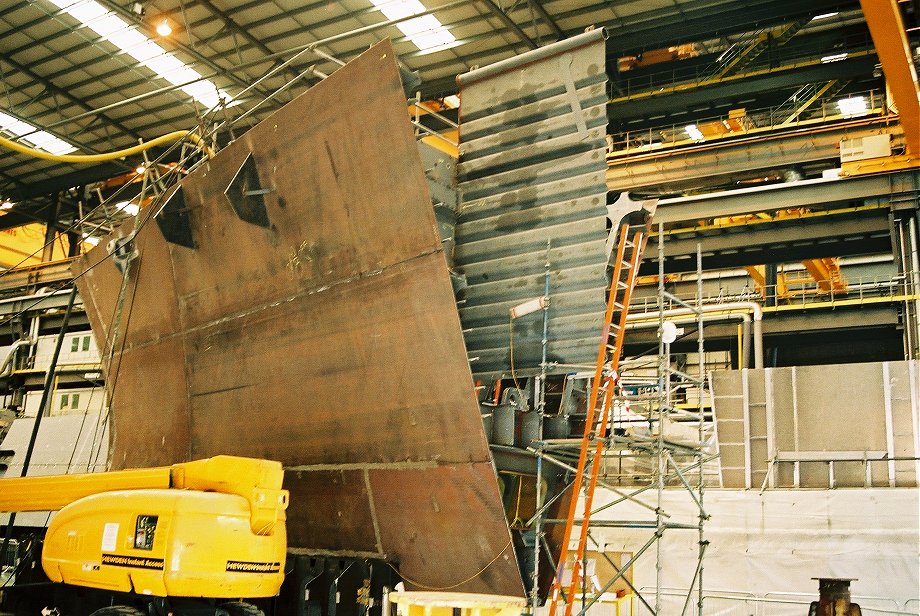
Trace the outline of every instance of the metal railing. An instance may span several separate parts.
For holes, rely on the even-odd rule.
[[[912,271],[893,276],[865,276],[852,278],[847,275],[847,286],[845,290],[821,289],[817,281],[799,281],[794,293],[790,294],[786,285],[766,285],[762,293],[750,286],[736,293],[721,291],[717,295],[710,294],[703,297],[704,304],[716,304],[743,301],[753,301],[763,304],[766,310],[771,310],[771,306],[788,309],[796,307],[806,308],[866,303],[874,303],[882,301],[906,301],[916,299],[914,295],[917,291],[912,283],[913,277]],[[632,314],[647,312],[654,312],[658,310],[655,297],[644,297],[633,300],[630,310]],[[669,299],[664,309],[681,308],[681,302]],[[685,302],[694,299],[688,294],[678,293],[674,297]]]
[[[803,111],[792,122],[787,122],[790,116],[788,101],[774,106],[746,111],[745,115],[739,118],[731,117],[727,114],[696,119],[691,123],[697,127],[721,123],[726,125],[725,134],[695,140],[687,131],[688,122],[669,124],[633,131],[611,134],[608,143],[608,152],[614,154],[633,154],[659,150],[678,144],[702,143],[712,140],[732,136],[737,137],[755,130],[762,131],[773,127],[794,128],[798,126],[817,123],[832,119],[863,117],[884,114],[887,107],[885,91],[873,89],[819,100]],[[836,103],[840,98],[864,97],[867,109],[863,112],[843,114]],[[730,120],[740,127],[740,131],[729,127]]]
[[[685,84],[699,84],[719,78],[715,67],[724,67],[727,63],[723,57],[721,62],[691,65],[679,62],[669,70],[626,77],[614,83],[614,97],[626,97],[654,90],[658,90]],[[866,33],[847,36],[840,46],[852,55],[873,49],[871,38]],[[789,55],[778,69],[808,62],[814,62],[814,58],[809,56],[797,56]],[[723,55],[740,54],[756,37],[735,44],[736,52],[730,46]]]
[[[735,591],[710,590],[704,592],[704,613],[722,616],[800,616],[807,614],[810,604],[818,599],[817,593],[768,592],[764,594]],[[894,615],[915,616],[919,613],[907,604],[917,604],[915,599],[902,602],[890,598],[852,595],[852,601],[859,605],[864,616],[881,615]],[[661,614],[680,614],[687,591],[676,588],[667,588],[662,590],[662,604],[657,611]],[[637,605],[637,612],[640,616],[648,614],[647,610]]]
[[[71,279],[73,276],[70,267],[75,258],[69,258],[63,260],[53,261],[33,265],[21,266],[3,271],[0,275],[0,296],[7,294],[21,294],[24,289],[34,289]]]

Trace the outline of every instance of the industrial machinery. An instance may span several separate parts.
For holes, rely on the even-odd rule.
[[[238,599],[277,596],[283,580],[287,541],[285,524],[288,492],[282,488],[283,472],[280,462],[229,456],[216,457],[164,467],[91,474],[26,477],[0,480],[0,512],[59,511],[48,527],[41,556],[42,567],[51,581],[110,592],[110,603],[125,603],[96,610],[93,614],[113,616],[188,614],[215,616],[257,616],[261,610]]]
[[[851,581],[856,581],[852,578],[811,578],[819,581],[819,601],[812,602],[808,611],[809,616],[861,616],[862,612],[859,605],[851,602],[851,597],[849,587]]]

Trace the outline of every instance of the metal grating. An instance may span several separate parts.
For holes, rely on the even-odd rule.
[[[602,323],[607,277],[609,223],[605,179],[607,75],[605,64],[605,32],[601,28],[458,77],[461,99],[459,186],[462,201],[456,229],[455,265],[467,285],[460,299],[460,313],[473,372],[478,375],[508,373],[513,349],[514,370],[526,374],[542,364],[544,319],[542,310],[511,320],[510,308],[544,295],[548,279],[549,292],[547,354],[550,372],[570,371],[573,366],[590,364],[597,352],[597,342]]]

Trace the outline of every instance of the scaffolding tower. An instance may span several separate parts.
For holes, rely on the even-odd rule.
[[[715,417],[706,418],[706,387],[701,250],[698,245],[696,299],[688,303],[669,292],[665,287],[663,225],[657,224],[658,280],[657,288],[658,340],[654,387],[632,388],[628,384],[642,379],[631,374],[651,365],[647,358],[621,359],[629,298],[645,240],[636,229],[622,226],[598,362],[593,374],[574,375],[585,379],[589,395],[583,438],[542,439],[530,448],[537,458],[536,512],[533,518],[534,558],[531,600],[534,612],[539,604],[539,568],[541,545],[556,572],[546,600],[550,616],[564,609],[564,616],[585,615],[621,579],[644,614],[674,614],[674,608],[664,605],[662,567],[667,556],[661,541],[667,532],[697,532],[697,560],[679,614],[703,613],[703,564],[707,546],[704,529],[707,517],[704,502],[708,453]],[[671,345],[682,332],[665,317],[666,309],[683,308],[696,326],[697,375],[691,375],[673,365]],[[603,550],[603,541],[596,536],[600,528],[646,529],[650,536],[625,562],[615,563]],[[570,480],[549,502],[542,502],[539,479],[545,463],[567,471]],[[641,591],[627,575],[642,555],[652,552],[655,559],[654,598],[646,587]],[[666,510],[665,490],[673,487],[687,494],[693,503],[694,517],[680,520]],[[609,579],[599,580],[595,574],[589,587],[586,557],[589,541],[615,572]],[[554,562],[545,536],[553,524],[565,524],[559,558]],[[548,511],[563,496],[570,498],[567,518],[549,518]],[[613,494],[612,501],[594,507],[594,492],[599,485]],[[625,302],[621,288],[624,281],[627,286]],[[636,506],[646,514],[636,518]],[[596,518],[603,510],[604,520]]]

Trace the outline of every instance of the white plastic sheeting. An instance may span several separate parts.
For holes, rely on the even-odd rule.
[[[920,593],[920,492],[916,489],[881,489],[795,490],[754,491],[712,490],[705,495],[705,508],[711,517],[706,525],[705,538],[710,542],[704,563],[704,585],[709,595],[725,590],[755,597],[742,612],[734,609],[744,604],[734,600],[707,599],[706,614],[808,613],[798,606],[774,604],[765,612],[756,597],[780,600],[817,599],[817,583],[812,577],[858,577],[851,587],[852,595],[879,598],[862,602],[864,610],[871,605],[887,609],[909,606],[909,613],[917,613]],[[662,587],[677,589],[690,585],[697,556],[698,532],[691,530],[667,530],[662,540]],[[652,529],[593,528],[592,533],[610,551],[635,552],[652,537]],[[692,522],[698,509],[684,490],[666,490],[661,507],[671,515],[670,522]],[[636,587],[650,589],[645,598],[654,604],[655,549],[651,548],[636,563],[633,579]],[[641,520],[653,518],[649,510],[622,502],[592,519]],[[665,596],[661,605],[669,607],[660,613],[681,613],[682,597]],[[612,500],[614,495],[604,489],[595,495],[596,507]],[[655,492],[641,495],[646,502],[655,503]]]

